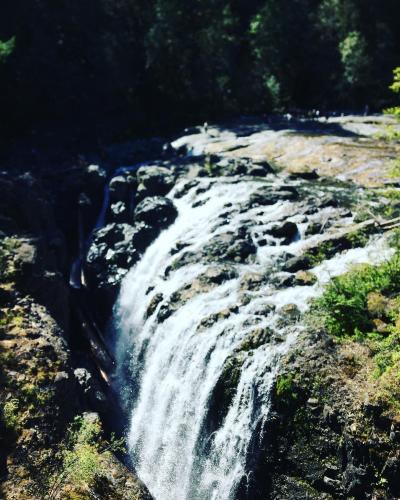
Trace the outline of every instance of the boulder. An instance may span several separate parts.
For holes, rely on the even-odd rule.
[[[140,232],[139,228],[134,227],[127,224],[119,224],[113,223],[106,226],[95,233],[86,257],[85,268],[89,281],[96,287],[103,288],[114,287],[118,285],[120,281],[134,263],[138,260],[140,255],[135,246],[135,240]]]
[[[97,245],[103,243],[110,247],[121,241],[126,241],[130,240],[134,231],[134,227],[128,224],[123,224],[111,223],[100,229],[94,234],[93,238],[93,242]]]
[[[139,200],[149,196],[164,196],[170,191],[174,184],[174,178],[169,169],[165,167],[157,166],[148,166],[139,168],[137,172],[138,186],[138,194]]]
[[[296,224],[292,222],[288,221],[281,225],[277,225],[272,227],[269,232],[273,236],[277,238],[283,239],[283,244],[285,245],[289,244],[294,241],[299,234],[298,228]]]
[[[314,285],[317,281],[318,280],[316,275],[309,271],[303,271],[301,270],[296,273],[293,284],[295,285],[299,285],[310,286]]]
[[[260,206],[272,205],[280,201],[293,201],[299,198],[299,194],[295,188],[288,186],[284,186],[281,188],[271,188],[269,191],[264,188],[258,190],[251,195],[249,202],[249,208]]]
[[[302,255],[298,256],[295,256],[288,259],[284,265],[284,266],[283,270],[291,273],[295,273],[302,270],[306,270],[312,267],[312,264],[309,256],[307,255]]]
[[[160,229],[167,227],[174,221],[178,214],[177,210],[172,201],[167,198],[159,196],[152,196],[145,199],[138,204],[134,212],[134,217],[137,222],[143,222],[151,226],[155,226]]]
[[[302,169],[298,168],[299,169],[291,169],[289,174],[289,178],[292,179],[314,180],[318,180],[319,176],[316,170],[307,168]]]
[[[236,233],[232,232],[227,232],[219,235],[211,240],[211,242],[204,246],[202,253],[208,260],[230,260],[236,262],[246,262],[248,258],[256,253],[257,249],[248,233],[244,232],[239,229]]]

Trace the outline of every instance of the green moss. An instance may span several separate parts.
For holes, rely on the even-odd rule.
[[[324,242],[322,242],[317,248],[315,251],[306,253],[306,255],[310,262],[313,267],[319,264],[332,254],[333,250],[333,246],[332,242],[328,241]]]
[[[297,402],[298,398],[297,388],[295,382],[295,376],[292,372],[287,374],[282,374],[277,377],[276,383],[276,387],[275,391],[278,402],[288,405]]]
[[[302,478],[293,478],[298,487],[302,489],[306,495],[306,498],[310,496],[312,497],[319,498],[320,496],[320,492],[315,489],[311,484],[304,479]]]
[[[400,158],[396,158],[398,159],[393,160],[390,167],[389,172],[389,176],[393,178],[396,178],[400,177]]]

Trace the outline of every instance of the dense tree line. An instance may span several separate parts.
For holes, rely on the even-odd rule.
[[[273,110],[316,107],[324,109],[362,109],[367,105],[372,109],[378,109],[391,104],[390,84],[393,68],[400,63],[400,2],[395,0],[85,0],[3,0],[0,10],[0,41],[13,40],[13,51],[0,65],[0,103],[4,125],[8,130],[45,121],[91,123],[109,120],[123,121],[138,129],[168,125],[241,113],[261,113]]]

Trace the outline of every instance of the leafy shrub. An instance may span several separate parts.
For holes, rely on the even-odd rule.
[[[400,254],[396,253],[392,259],[378,266],[366,265],[358,266],[349,272],[332,280],[321,297],[314,302],[314,309],[322,318],[325,326],[332,335],[340,337],[353,336],[361,332],[369,331],[374,328],[373,317],[368,310],[368,297],[371,292],[380,293],[384,295],[390,295],[400,292]]]
[[[358,266],[347,273],[332,280],[321,297],[315,300],[312,309],[312,318],[318,317],[330,334],[341,339],[362,342],[370,347],[376,366],[373,376],[379,378],[380,390],[379,396],[393,410],[400,411],[400,255],[398,251],[391,259],[377,266],[369,265]],[[398,233],[395,231],[391,241],[399,248]]]
[[[400,67],[398,67],[394,69],[393,74],[393,82],[391,86],[389,87],[394,93],[399,94],[400,94]],[[393,114],[396,118],[400,119],[400,106],[394,106],[396,107],[389,108],[385,110],[386,113]]]
[[[63,487],[67,484],[71,484],[75,487],[88,488],[92,485],[97,477],[103,475],[107,472],[105,466],[105,458],[108,453],[120,451],[124,449],[124,439],[116,439],[113,434],[109,442],[105,441],[102,437],[102,430],[100,422],[96,419],[92,419],[87,417],[77,416],[69,429],[66,437],[60,448],[59,453],[61,460],[61,467],[53,477],[48,497],[51,499],[56,499]]]

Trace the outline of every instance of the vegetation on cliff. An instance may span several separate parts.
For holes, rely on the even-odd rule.
[[[361,342],[369,348],[376,365],[373,376],[379,379],[381,391],[376,394],[377,398],[381,397],[390,407],[391,411],[400,414],[400,394],[399,390],[400,374],[400,257],[398,245],[396,241],[396,252],[393,257],[377,266],[369,265],[358,266],[344,275],[332,279],[321,297],[315,301],[313,311],[330,334],[342,342],[350,341]]]

